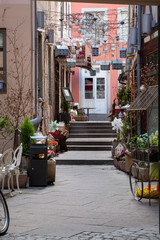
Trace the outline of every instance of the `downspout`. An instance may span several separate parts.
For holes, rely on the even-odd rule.
[[[142,25],[142,6],[140,5],[138,5],[138,33],[137,44],[138,42],[137,51],[137,84],[138,94],[140,93],[141,79],[141,41]],[[141,117],[139,113],[138,118],[138,125],[137,129],[138,131],[138,135],[142,134],[141,133]]]
[[[35,15],[35,114],[37,117],[37,0],[34,0]]]

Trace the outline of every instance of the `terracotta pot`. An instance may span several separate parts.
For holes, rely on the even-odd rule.
[[[51,183],[55,182],[56,176],[56,161],[55,160],[51,158],[51,160],[50,158],[47,162],[47,182],[53,182]]]
[[[69,131],[70,125],[71,124],[65,124],[65,128],[68,132]]]

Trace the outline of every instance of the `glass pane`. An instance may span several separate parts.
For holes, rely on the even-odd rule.
[[[97,91],[104,91],[105,90],[105,86],[103,85],[97,85]]]
[[[93,84],[93,78],[85,78],[85,85],[91,84],[92,86]]]
[[[4,81],[0,80],[0,90],[3,89],[3,82]]]
[[[105,92],[103,91],[97,91],[97,99],[104,99],[105,97]]]
[[[93,99],[93,92],[85,92],[85,99]]]
[[[0,67],[3,68],[3,51],[0,51]]]
[[[93,85],[86,85],[85,87],[85,91],[93,91]]]
[[[105,84],[105,79],[103,78],[97,78],[97,84]]]
[[[3,46],[3,35],[4,34],[0,33],[0,48],[4,47]]]

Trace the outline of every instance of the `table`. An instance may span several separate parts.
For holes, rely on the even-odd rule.
[[[95,109],[97,108],[89,107],[83,107],[79,109],[84,109],[82,110],[86,109],[87,110],[88,122],[89,120],[89,110],[91,109]]]

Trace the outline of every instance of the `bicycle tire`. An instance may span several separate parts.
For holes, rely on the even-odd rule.
[[[9,227],[10,218],[9,216],[9,212],[8,208],[7,203],[4,196],[3,195],[2,191],[0,189],[0,236],[4,235],[7,231]]]

